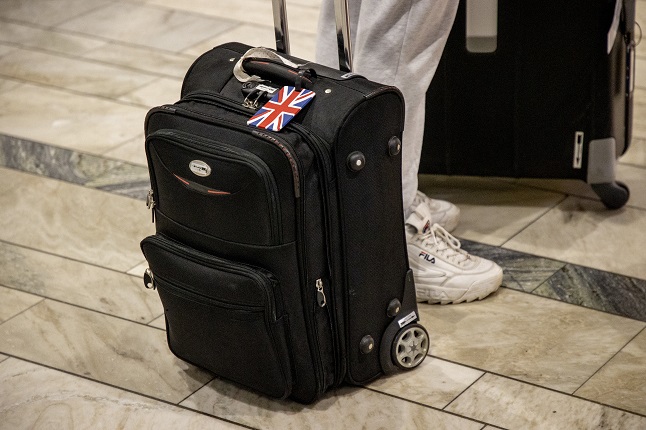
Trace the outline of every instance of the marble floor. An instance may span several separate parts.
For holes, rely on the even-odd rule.
[[[638,46],[633,143],[629,151],[619,161],[616,174],[631,188],[631,199],[622,210],[607,211],[585,184],[576,182],[422,176],[420,187],[431,195],[452,201],[462,209],[462,220],[455,233],[469,251],[498,261],[505,270],[504,287],[483,301],[452,306],[420,305],[421,319],[433,337],[429,357],[416,371],[385,378],[364,387],[341,387],[311,406],[266,399],[225,382],[172,356],[166,345],[162,307],[155,292],[144,289],[140,278],[145,266],[138,241],[155,230],[143,200],[149,185],[143,147],[143,119],[149,107],[177,100],[183,74],[198,54],[221,42],[236,40],[255,45],[271,45],[273,39],[269,0],[3,0],[0,9],[0,377],[0,429],[199,429],[216,428],[301,429],[354,428],[425,429],[597,429],[646,429],[646,255],[643,251],[646,228],[646,46]],[[319,0],[288,0],[293,54],[312,59]],[[646,24],[646,0],[638,0],[638,21]]]

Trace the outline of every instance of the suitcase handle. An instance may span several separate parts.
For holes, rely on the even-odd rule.
[[[242,66],[246,73],[268,79],[277,84],[285,84],[296,87],[299,91],[302,88],[311,88],[313,83],[312,79],[316,77],[316,72],[311,69],[303,69],[290,66],[281,62],[269,59],[261,59],[250,57],[242,60]]]
[[[348,0],[334,0],[334,4],[336,28],[339,63],[339,70],[346,72],[352,72],[352,55],[349,18],[348,11]],[[272,0],[272,5],[276,44],[276,51],[289,55],[290,51],[286,7],[286,0]]]

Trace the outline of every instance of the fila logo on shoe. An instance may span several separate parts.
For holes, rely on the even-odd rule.
[[[431,222],[429,219],[424,226],[422,230],[423,235],[424,234],[426,233],[430,230],[431,226]]]
[[[421,257],[427,261],[428,261],[433,264],[435,264],[435,257],[433,257],[429,254],[423,251],[421,251],[419,255],[419,257]]]

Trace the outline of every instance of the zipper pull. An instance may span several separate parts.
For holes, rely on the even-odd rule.
[[[316,280],[317,298],[317,302],[320,307],[325,307],[327,302],[326,303],[326,298],[325,294],[323,290],[323,282],[320,278]]]
[[[150,189],[147,195],[146,202],[146,207],[152,211],[152,223],[156,222],[155,221],[155,212],[154,208],[156,204],[154,200],[153,191],[154,190]]]
[[[154,277],[153,272],[149,269],[151,268],[147,268],[145,271],[143,278],[144,284],[147,289],[156,289],[156,287],[154,281]]]

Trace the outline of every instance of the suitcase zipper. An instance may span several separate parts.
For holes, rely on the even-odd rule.
[[[160,136],[173,141],[178,144],[191,147],[194,150],[204,153],[209,156],[224,156],[227,158],[235,160],[252,168],[262,179],[268,192],[270,201],[270,206],[269,210],[271,221],[271,229],[272,243],[279,243],[282,239],[282,224],[280,221],[280,212],[277,186],[271,172],[266,164],[258,156],[245,150],[229,145],[204,138],[184,132],[167,130],[162,129],[151,134],[148,138]],[[151,208],[155,206],[153,195],[149,194],[151,197]],[[210,149],[210,152],[205,152],[204,147]]]
[[[155,207],[156,203],[154,199],[154,192],[152,188],[148,190],[148,192],[146,200],[146,205],[149,210],[151,210],[152,218],[152,223],[155,223]]]

